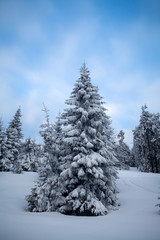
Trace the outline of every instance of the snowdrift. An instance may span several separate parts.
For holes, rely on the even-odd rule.
[[[160,190],[160,174],[146,173],[137,172],[133,167],[130,171],[119,171],[119,179],[117,183],[120,193],[118,194],[120,206],[118,210],[109,212],[109,215],[98,217],[82,217],[68,216],[57,213],[32,213],[25,211],[27,204],[25,196],[30,193],[31,188],[38,177],[36,173],[32,173],[14,174],[9,172],[5,173],[0,173],[0,239],[3,240],[70,240],[108,240],[160,240],[160,216],[158,208],[154,206],[158,203],[158,198]]]

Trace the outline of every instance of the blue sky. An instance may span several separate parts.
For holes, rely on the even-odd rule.
[[[79,76],[79,68],[85,60],[90,71],[93,84],[99,87],[99,92],[104,98],[108,112],[111,117],[115,133],[122,129],[126,132],[126,140],[130,145],[132,141],[132,131],[138,123],[142,105],[147,104],[150,112],[160,112],[160,13],[160,1],[158,0],[88,0],[41,0],[37,1],[31,0],[26,1],[20,0],[0,0],[0,114],[6,127],[13,116],[19,105],[21,105],[23,115],[22,120],[25,137],[32,137],[39,140],[39,125],[44,122],[44,116],[41,110],[43,101],[50,111],[51,120],[55,120],[58,112],[63,110],[66,106],[64,103],[69,97],[75,82]]]

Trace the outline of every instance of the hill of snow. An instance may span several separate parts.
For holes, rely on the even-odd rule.
[[[135,168],[133,168],[129,171],[119,171],[119,179],[117,182],[120,193],[118,194],[120,205],[119,210],[111,211],[107,216],[93,217],[86,217],[68,216],[57,213],[32,213],[24,211],[28,203],[25,200],[25,196],[30,193],[31,187],[34,187],[34,182],[37,178],[37,173],[31,173],[16,174],[10,173],[0,173],[0,239],[3,240],[71,240],[120,240],[156,240],[160,239],[160,216],[158,208],[154,205],[158,203],[158,197],[160,190],[160,174],[145,173],[137,172]]]

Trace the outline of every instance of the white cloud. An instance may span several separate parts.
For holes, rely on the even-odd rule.
[[[53,43],[48,44],[47,38],[45,35],[46,31],[42,22],[36,17],[32,15],[31,19],[22,22],[19,26],[21,37],[24,39],[28,37],[28,41],[38,38],[44,42],[43,46],[45,51],[44,57],[40,63],[33,65],[32,68],[26,64],[25,53],[25,49],[17,47],[7,48],[0,49],[0,58],[1,74],[0,79],[1,83],[0,94],[0,107],[2,112],[6,119],[15,112],[18,106],[22,105],[24,123],[27,129],[34,131],[39,128],[39,124],[43,121],[43,114],[41,111],[43,101],[49,109],[53,120],[59,111],[64,109],[64,101],[68,98],[74,83],[79,76],[79,70],[80,65],[85,60],[89,67],[94,84],[99,86],[100,92],[107,104],[108,112],[113,122],[113,126],[117,132],[122,129],[126,132],[127,142],[131,142],[131,131],[138,123],[141,106],[146,103],[151,111],[159,112],[159,101],[160,83],[159,78],[153,76],[152,81],[148,80],[151,75],[149,69],[141,69],[134,65],[135,60],[139,53],[139,47],[137,44],[140,38],[139,33],[142,32],[141,41],[148,36],[147,30],[143,24],[136,23],[129,29],[125,30],[120,35],[119,31],[105,41],[110,45],[103,50],[105,51],[99,53],[95,45],[91,52],[86,52],[90,46],[90,41],[93,45],[92,38],[96,41],[101,41],[96,35],[100,25],[96,19],[92,19],[73,24],[71,28],[58,34],[57,43],[56,46],[53,38]],[[26,81],[29,85],[29,89],[25,90],[24,95],[20,96],[16,95],[15,90],[11,86],[12,74],[14,71],[21,79],[21,85]]]
[[[3,81],[0,85],[0,107],[1,111],[0,115],[3,119],[3,121],[8,123],[9,120],[12,116],[14,113],[15,107],[16,105],[18,109],[18,102],[14,94],[14,93],[10,87],[7,82]],[[3,77],[2,74],[1,77]]]
[[[0,79],[0,86],[1,84],[0,93],[1,91],[0,100],[0,108],[4,116],[4,120],[12,118],[12,116],[20,104],[22,106],[23,122],[25,128],[28,129],[28,135],[36,134],[36,130],[38,133],[39,125],[43,122],[44,116],[41,111],[43,101],[50,110],[51,118],[52,122],[60,111],[64,110],[64,101],[68,98],[71,91],[73,87],[73,83],[76,79],[74,78],[76,72],[76,78],[78,77],[78,70],[73,70],[71,64],[76,53],[78,46],[79,39],[78,36],[67,34],[63,42],[60,43],[55,52],[54,46],[50,48],[50,53],[44,61],[41,66],[32,69],[25,65],[24,61],[24,56],[21,51],[20,48],[16,47],[8,49],[1,49],[0,62],[1,67],[0,70],[1,74]],[[22,86],[26,84],[30,85],[28,89],[23,89],[24,92],[20,94],[15,94],[18,88],[17,81]],[[13,72],[18,78],[14,85],[14,81]]]

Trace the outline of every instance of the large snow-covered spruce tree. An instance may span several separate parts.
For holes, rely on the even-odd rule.
[[[88,215],[90,216],[103,215],[107,214],[108,210],[116,206],[116,187],[115,182],[117,175],[116,170],[114,166],[116,161],[113,144],[111,124],[110,118],[106,114],[106,110],[103,105],[102,98],[98,92],[98,88],[92,85],[90,75],[91,74],[84,63],[80,71],[80,77],[76,83],[69,99],[65,102],[72,107],[66,109],[62,116],[64,127],[64,147],[66,150],[63,160],[63,170],[60,177],[63,184],[65,201],[58,210],[63,213],[74,215]]]

